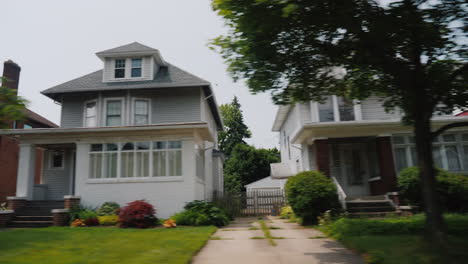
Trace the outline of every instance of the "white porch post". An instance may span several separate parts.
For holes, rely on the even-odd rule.
[[[16,196],[19,197],[23,197],[29,200],[33,198],[34,175],[35,171],[35,149],[34,145],[30,144],[20,144],[18,167],[17,181]]]

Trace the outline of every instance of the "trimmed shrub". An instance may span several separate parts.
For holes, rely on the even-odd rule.
[[[143,200],[139,200],[129,203],[124,207],[119,210],[119,221],[120,227],[124,227],[124,228],[128,227],[145,228],[151,227],[155,225],[156,219],[155,215],[156,211],[154,207],[150,204]]]
[[[339,206],[338,198],[335,186],[331,179],[330,179],[321,173],[316,171],[305,171],[307,172],[302,172],[288,179],[285,187],[287,199],[293,210],[296,215],[302,218],[302,224],[313,224],[317,223],[317,217],[324,212],[331,209],[338,208]]]
[[[444,211],[453,212],[468,212],[468,178],[467,176],[451,173],[441,169],[437,169],[436,181],[437,180],[436,190],[439,195]],[[419,175],[419,168],[415,167],[410,167],[401,171],[398,180],[398,184],[401,196],[404,202],[424,208],[423,200],[421,190],[421,185]]]
[[[105,215],[103,216],[98,216],[98,218],[100,225],[109,226],[116,225],[118,223],[119,217],[116,215]]]
[[[338,239],[345,237],[371,235],[395,235],[422,234],[424,231],[425,221],[425,217],[422,213],[414,216],[401,218],[377,219],[358,219],[340,218],[339,220],[332,222],[325,226],[321,227],[321,229],[330,235]],[[450,234],[468,234],[468,216],[457,214],[446,214],[444,217]]]
[[[292,206],[286,206],[281,208],[280,217],[282,219],[292,219],[290,218],[294,217],[294,213],[291,207]]]
[[[228,216],[224,212],[224,211],[215,206],[211,203],[209,203],[202,201],[194,201],[189,203],[183,208],[186,210],[175,214],[170,218],[175,220],[177,224],[182,225],[190,225],[194,226],[209,225],[214,225],[220,227],[228,224],[229,220]]]
[[[113,215],[117,215],[118,213],[118,209],[120,209],[120,205],[118,203],[112,202],[106,202],[95,212],[100,216]]]

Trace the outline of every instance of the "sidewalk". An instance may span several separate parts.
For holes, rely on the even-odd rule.
[[[312,238],[322,236],[321,232],[308,228],[304,228],[297,224],[293,223],[285,223],[285,220],[273,217],[263,218],[269,227],[273,226],[281,229],[271,229],[270,231],[273,237],[282,237],[285,239],[274,239],[278,246],[271,246],[266,239],[250,239],[253,237],[264,237],[262,230],[248,230],[253,226],[259,227],[257,218],[239,218],[227,227],[219,229],[208,243],[193,260],[194,264],[232,264],[236,263],[247,264],[314,264],[333,263],[360,264],[364,263],[361,257],[344,248],[341,244],[331,239],[325,238]]]

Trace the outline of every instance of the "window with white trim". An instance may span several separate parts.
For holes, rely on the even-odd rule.
[[[126,60],[124,59],[116,59],[115,61],[114,74],[114,78],[118,79],[121,78],[125,78],[125,70]]]
[[[97,125],[97,102],[95,101],[85,102],[84,120],[86,121],[84,123],[85,127],[96,127]]]
[[[133,124],[136,125],[145,125],[149,124],[150,100],[146,99],[134,99],[133,104]]]
[[[122,125],[123,100],[121,99],[105,99],[105,108],[106,106],[105,113],[105,125],[108,126],[118,126]]]
[[[142,75],[142,59],[140,58],[135,58],[131,60],[131,77],[133,78],[137,77],[141,77]]]
[[[356,120],[356,116],[354,104],[353,100],[343,97],[333,95],[327,97],[322,103],[318,103],[317,107],[318,113],[319,122],[348,121],[352,121]]]
[[[90,163],[90,170],[89,179],[120,178],[143,178],[167,176],[182,176],[182,141],[158,141],[154,142],[144,141],[142,142],[127,142],[99,144],[91,144],[89,153]]]
[[[64,167],[64,152],[62,151],[50,151],[49,154],[49,169],[63,169]]]
[[[441,135],[434,139],[433,144],[432,152],[434,160],[434,166],[449,171],[468,171],[468,133],[450,133]],[[393,145],[395,160],[395,165],[398,172],[405,168],[413,166],[417,166],[417,156],[415,146],[414,135],[398,135],[393,137]]]

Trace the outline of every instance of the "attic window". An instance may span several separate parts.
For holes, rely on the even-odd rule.
[[[117,78],[124,78],[125,76],[125,59],[119,59],[115,60],[115,73],[114,77]]]
[[[132,59],[131,77],[141,77],[142,73],[142,59],[140,58],[136,59]]]

